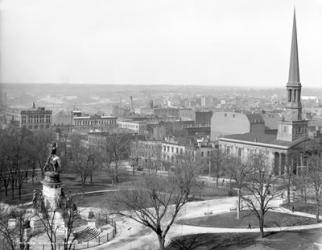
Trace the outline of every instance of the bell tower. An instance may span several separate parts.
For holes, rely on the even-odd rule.
[[[300,138],[307,136],[307,121],[302,119],[301,89],[300,74],[299,66],[298,47],[297,35],[296,16],[295,10],[294,9],[293,24],[292,34],[291,51],[290,59],[289,74],[288,81],[286,86],[287,94],[287,101],[284,114],[281,122],[278,127],[277,140],[289,141],[291,142]]]

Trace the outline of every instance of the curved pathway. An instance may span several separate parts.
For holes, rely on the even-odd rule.
[[[148,249],[146,250],[158,249],[158,243],[156,235],[152,231],[145,228],[136,222],[123,218],[119,225],[119,234],[115,239],[108,243],[92,249],[98,250],[109,249],[109,248],[117,250],[130,249]],[[211,215],[219,214],[225,212],[231,211],[236,203],[236,197],[227,197],[213,200],[188,203],[182,210],[178,219],[183,219],[206,216],[205,213],[211,212]],[[167,235],[167,244],[175,237],[192,234],[209,233],[250,233],[259,232],[259,228],[223,228],[191,226],[188,225],[174,224]],[[281,227],[264,228],[265,233],[266,232],[297,231],[322,228],[322,223],[306,225],[297,226]],[[287,209],[278,206],[282,203],[279,199],[274,202],[276,206],[275,212],[285,213],[312,218],[315,218],[315,215],[299,212],[293,212]]]

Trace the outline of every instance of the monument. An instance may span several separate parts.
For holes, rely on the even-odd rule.
[[[53,143],[50,154],[43,168],[44,172],[44,179],[41,181],[42,185],[42,192],[34,190],[33,200],[32,201],[34,212],[34,214],[42,217],[37,219],[36,215],[31,221],[31,227],[40,229],[42,226],[41,219],[45,216],[49,216],[52,220],[55,228],[57,228],[57,231],[64,232],[66,229],[63,217],[63,213],[66,206],[66,197],[64,193],[62,183],[60,179],[61,163],[60,158],[56,155],[57,145],[56,143]]]

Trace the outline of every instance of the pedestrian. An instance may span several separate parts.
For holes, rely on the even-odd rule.
[[[248,227],[248,229],[251,229],[251,224],[249,222]]]
[[[294,213],[295,208],[296,207],[292,206],[292,212]]]

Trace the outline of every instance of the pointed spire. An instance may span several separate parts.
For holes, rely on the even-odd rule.
[[[294,8],[293,27],[292,34],[291,53],[290,58],[289,77],[287,86],[288,85],[299,85],[300,83],[299,61],[298,54],[297,32],[296,21],[296,17],[295,8]]]

